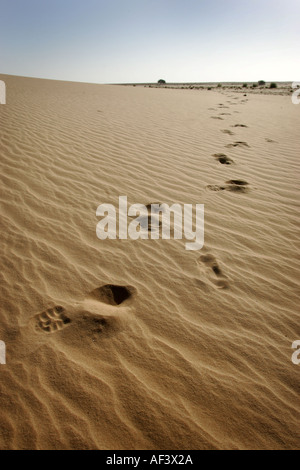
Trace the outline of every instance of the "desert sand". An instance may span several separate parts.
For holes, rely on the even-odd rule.
[[[0,449],[299,449],[299,380],[300,368],[291,361],[293,341],[300,339],[299,310],[299,187],[300,107],[292,104],[290,95],[238,93],[228,90],[190,90],[85,84],[0,75],[7,88],[6,104],[0,107],[1,209],[1,289],[0,338],[7,347],[6,364],[0,365]],[[185,251],[184,240],[99,240],[96,235],[96,209],[101,202],[117,205],[119,196],[126,195],[130,203],[205,204],[205,246],[199,251]]]

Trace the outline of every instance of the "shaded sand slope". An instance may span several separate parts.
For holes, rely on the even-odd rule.
[[[299,448],[299,367],[291,363],[291,343],[299,338],[299,182],[300,110],[287,96],[242,96],[228,92],[190,91],[81,84],[2,76],[7,85],[7,104],[0,107],[1,209],[1,291],[0,338],[7,344],[7,365],[0,365],[0,448],[5,449],[202,449]],[[96,207],[101,203],[118,204],[118,195],[127,195],[129,203],[205,203],[205,247],[200,251],[186,252],[183,240],[160,241],[101,240],[96,239]]]

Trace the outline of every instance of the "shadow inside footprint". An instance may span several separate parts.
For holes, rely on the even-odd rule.
[[[241,180],[230,180],[226,182],[227,186],[226,185],[226,190],[234,192],[239,192],[244,193],[248,192],[249,188],[248,187],[248,182]]]
[[[154,206],[159,205],[161,204],[157,202],[155,203],[149,203],[145,206],[149,214],[150,212],[151,214],[151,211],[157,212],[157,210],[155,210]]]
[[[205,265],[207,269],[211,270],[214,275],[212,275],[213,277],[209,276],[214,285],[220,288],[224,289],[229,287],[228,280],[227,282],[226,277],[223,273],[217,262],[216,258],[212,255],[210,254],[206,254],[208,255],[202,255],[199,260]]]
[[[232,135],[231,136],[235,134],[231,131],[227,129],[224,129],[220,131],[223,133],[228,135]]]
[[[248,185],[248,182],[241,180],[230,180],[225,183],[227,184],[236,185],[240,186],[244,186]]]
[[[203,255],[200,257],[200,261],[202,261],[206,266],[211,267],[213,271],[217,276],[221,276],[222,274],[221,269],[220,269],[215,257],[212,255],[210,254],[206,254],[208,255]]]
[[[221,164],[231,165],[233,162],[232,158],[231,160],[226,154],[219,153],[221,154],[214,154],[213,157],[217,159]]]
[[[115,285],[104,285],[92,291],[89,295],[92,298],[101,302],[111,305],[120,305],[132,296],[133,291],[132,287],[121,286]]]
[[[247,193],[249,190],[249,183],[245,181],[241,180],[228,180],[230,181],[226,181],[225,185],[220,186],[218,185],[207,185],[206,188],[208,190],[217,192],[218,191],[225,191],[223,190],[234,192]]]
[[[244,147],[248,148],[250,147],[248,143],[247,142],[237,141],[239,142],[235,142],[231,144],[226,145],[226,148],[239,147]]]

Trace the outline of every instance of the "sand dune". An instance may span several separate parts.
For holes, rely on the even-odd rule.
[[[1,293],[0,338],[7,346],[7,364],[0,366],[0,449],[299,449],[299,367],[291,362],[292,342],[300,339],[299,314],[299,187],[300,107],[292,104],[290,96],[236,93],[226,90],[214,91],[112,86],[72,83],[0,75],[7,88],[7,105],[0,105],[1,202]],[[185,240],[99,240],[96,236],[96,209],[101,202],[117,206],[120,195],[126,195],[130,204],[173,203],[205,204],[205,245],[201,251],[185,251]]]

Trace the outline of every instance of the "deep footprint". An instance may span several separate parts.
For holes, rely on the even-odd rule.
[[[72,325],[72,333],[76,331],[81,336],[90,336],[99,333],[117,330],[120,319],[114,314],[120,305],[124,303],[131,298],[136,291],[135,287],[108,284],[92,290],[85,299],[80,303],[75,304],[68,307],[68,312],[61,306],[50,308],[33,317],[34,324],[36,331],[44,332],[48,334],[60,331]],[[114,310],[105,310],[103,304],[116,307]]]
[[[148,213],[155,212],[153,213],[157,213],[160,211],[155,208],[151,206],[157,205],[161,205],[162,204],[158,202],[154,202],[152,203],[148,203],[146,206]]]
[[[249,186],[249,183],[245,181],[241,180],[230,180],[226,182],[227,186],[226,185],[226,190],[230,191],[235,192],[245,193],[249,191],[248,184]]]
[[[241,180],[230,180],[226,182],[226,184],[235,185],[241,186],[245,186],[249,184],[248,182]]]
[[[246,142],[244,142],[240,141],[242,142],[235,142],[231,144],[226,145],[226,148],[239,147],[245,147],[249,148],[250,147],[248,143]]]
[[[219,161],[219,163],[227,165],[230,165],[234,163],[232,159],[227,156],[227,155],[221,153],[219,154],[214,154],[213,157]]]
[[[203,263],[210,272],[210,279],[214,284],[216,287],[224,289],[229,287],[228,280],[227,282],[226,277],[223,273],[217,262],[216,258],[212,255],[210,254],[206,254],[208,255],[202,255],[199,259],[201,263]]]
[[[231,131],[227,129],[221,130],[221,132],[228,135],[232,135],[231,136],[235,134]]]
[[[247,193],[249,190],[249,183],[245,181],[241,180],[228,180],[230,181],[226,181],[225,185],[219,186],[221,185],[207,185],[206,188],[207,190],[216,192],[221,191],[227,191],[243,193]]]
[[[111,305],[120,305],[132,296],[134,288],[128,286],[108,285],[104,285],[92,291],[89,295],[92,298],[101,302]]]
[[[141,212],[139,216],[139,220],[140,230],[144,232],[149,232],[156,231],[160,229],[162,225],[161,217],[165,210],[164,205],[159,202],[153,202],[145,205],[146,211]],[[128,216],[132,218],[136,216]]]

